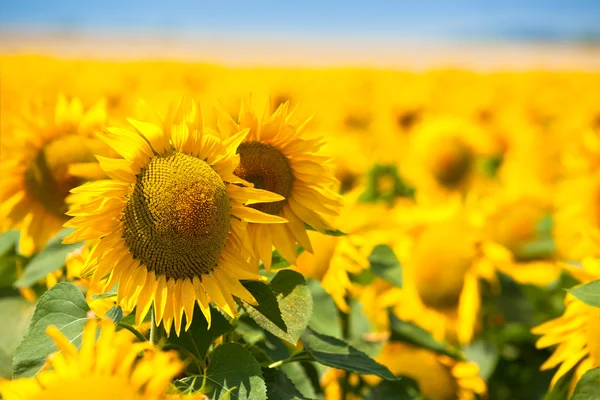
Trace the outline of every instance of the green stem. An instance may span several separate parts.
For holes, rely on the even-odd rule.
[[[145,337],[136,329],[133,326],[123,322],[120,322],[116,325],[119,327],[127,330],[133,333],[140,341],[141,342],[147,341],[146,337]]]

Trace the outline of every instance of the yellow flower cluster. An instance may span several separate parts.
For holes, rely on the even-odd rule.
[[[20,252],[26,256],[37,253],[63,226],[75,229],[65,243],[88,242],[75,274],[98,294],[118,286],[116,301],[127,312],[135,311],[137,325],[149,314],[170,333],[178,335],[190,326],[195,308],[211,323],[210,302],[234,318],[238,312],[234,297],[254,305],[257,301],[239,280],[261,280],[259,266],[271,269],[273,248],[304,276],[319,280],[342,312],[349,312],[349,301],[359,302],[376,332],[384,336],[390,331],[387,311],[430,332],[435,339],[462,347],[473,343],[490,323],[483,318],[484,290],[497,295],[503,290],[498,276],[507,276],[518,284],[546,288],[566,273],[583,283],[599,279],[600,231],[600,90],[600,74],[577,72],[478,73],[449,70],[418,73],[371,70],[238,69],[170,62],[108,62],[54,59],[30,56],[1,56],[0,228],[21,230]],[[568,294],[564,314],[535,328],[539,348],[558,347],[542,368],[559,368],[551,385],[574,369],[571,390],[585,372],[600,365],[600,311]],[[486,386],[475,363],[460,362],[411,345],[388,342],[376,359],[395,373],[417,379],[423,394],[438,399],[472,399],[486,394]],[[97,345],[99,358],[115,332],[104,326],[96,345],[88,327],[79,353],[50,331],[64,355],[51,360],[55,371],[45,371],[36,384],[3,383],[0,389],[6,399],[33,399],[43,389],[51,395],[53,382],[76,363],[86,364],[80,379],[100,382],[90,358]],[[135,393],[144,385],[147,399],[164,393],[167,385],[154,382],[171,379],[181,368],[178,361],[151,349],[131,372],[111,362],[113,374],[102,375]],[[402,288],[376,277],[364,285],[356,278],[369,269],[369,255],[381,243],[392,248],[402,267]],[[321,381],[330,399],[341,398],[335,370]],[[150,378],[139,371],[165,357],[164,373]],[[120,357],[144,350],[130,347]],[[337,230],[347,235],[324,234]]]

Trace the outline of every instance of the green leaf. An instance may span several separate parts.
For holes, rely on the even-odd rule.
[[[277,270],[290,267],[293,265],[285,259],[277,250],[274,250],[272,254],[272,259],[271,270]],[[297,250],[297,256],[299,256],[304,252],[304,248],[297,244],[296,246]]]
[[[477,363],[480,369],[480,376],[484,379],[489,379],[494,372],[498,363],[500,357],[499,356],[498,349],[493,345],[485,341],[481,340],[469,345],[463,349],[468,360]]]
[[[115,305],[108,310],[105,315],[106,317],[111,319],[116,324],[122,320],[123,316],[123,311],[121,307],[117,305]]]
[[[36,375],[44,364],[48,356],[58,350],[52,339],[46,335],[46,329],[54,324],[76,347],[80,346],[83,327],[88,318],[90,309],[83,295],[73,284],[64,282],[57,284],[41,296],[24,339],[18,347],[15,354],[13,364],[13,378],[30,377]]]
[[[267,387],[267,396],[269,399],[286,400],[311,400],[308,398],[303,396],[294,385],[290,379],[285,375],[287,374],[275,369],[263,368],[263,374]]]
[[[67,244],[62,244],[62,240],[74,230],[70,229],[63,229],[53,239],[49,241],[45,248],[39,253],[34,256],[28,264],[22,276],[16,281],[14,285],[19,288],[30,287],[39,280],[44,278],[50,273],[54,272],[65,265],[66,256],[71,252],[81,247],[83,243]]]
[[[206,393],[211,399],[218,400],[224,399],[239,400],[267,400],[267,391],[265,383],[263,379],[260,365],[252,356],[250,352],[239,344],[231,343],[227,343],[217,347],[211,356],[210,362],[206,374]]]
[[[544,400],[564,400],[569,398],[570,387],[572,379],[575,371],[571,370],[559,379],[552,389],[549,389],[549,391],[544,398]]]
[[[259,304],[258,309],[252,306],[246,307],[248,313],[262,328],[276,336],[291,343],[295,344],[304,330],[308,325],[311,317],[313,304],[310,292],[302,275],[292,270],[283,270],[278,272],[268,286],[275,297],[276,304],[265,289],[258,291],[259,285],[254,282],[248,287],[248,282],[242,282],[245,286],[254,295]],[[280,311],[284,329],[282,329],[281,323],[275,323],[276,315],[274,310]],[[263,297],[257,299],[254,291]],[[263,305],[268,308],[258,312]]]
[[[116,297],[117,295],[118,286],[116,283],[111,289],[102,294],[98,295],[94,295],[91,297],[92,299],[93,300],[110,298],[111,297]]]
[[[463,360],[464,358],[457,350],[450,347],[449,345],[443,344],[434,339],[432,335],[426,330],[411,323],[397,319],[390,311],[390,318],[391,332],[390,341],[399,341],[411,344],[431,350],[438,353],[443,354],[458,360]]]
[[[394,381],[383,381],[372,389],[369,394],[365,398],[365,400],[420,400],[425,398],[421,396],[418,383],[413,379],[406,377],[402,377],[398,380]]]
[[[205,375],[193,375],[174,381],[173,384],[181,394],[190,395],[200,390],[201,389],[205,379]]]
[[[326,335],[340,338],[342,335],[342,331],[339,313],[332,296],[327,293],[319,282],[319,281],[312,279],[307,279],[307,286],[313,299],[313,303],[318,305],[318,307],[314,307],[312,315],[309,323],[309,327],[317,332],[321,332]]]
[[[316,390],[321,390],[321,388],[317,377],[317,382],[315,383],[311,380],[305,367],[308,363],[297,362],[296,362],[283,365],[279,368],[290,380],[298,391],[304,396],[308,398],[313,398],[317,397]]]
[[[270,284],[277,298],[283,319],[287,327],[287,333],[281,331],[277,332],[269,331],[275,335],[294,344],[296,344],[301,335],[307,327],[311,317],[313,309],[313,300],[306,284],[305,278],[299,273],[291,270],[281,270],[273,279]]]
[[[356,349],[345,342],[339,339],[317,333],[308,328],[302,336],[306,351],[318,362],[330,367],[355,372],[366,375],[375,375],[386,380],[398,380],[387,368],[369,357],[364,353]]]
[[[194,316],[190,328],[186,331],[177,336],[173,327],[172,328],[167,343],[173,343],[186,349],[199,360],[203,361],[205,358],[210,345],[219,337],[233,329],[233,327],[219,311],[211,307],[211,326],[208,330],[208,324],[205,317],[202,314],[197,304],[195,305]],[[185,325],[185,317],[183,323]]]
[[[600,367],[598,367],[587,371],[577,383],[575,389],[571,398],[571,400],[596,400],[600,399]]]
[[[16,349],[21,341],[22,341],[35,309],[35,304],[30,303],[20,297],[12,297],[0,299],[0,373],[0,378],[10,378],[12,374],[12,360]]]
[[[403,283],[402,278],[402,270],[401,265],[392,249],[386,245],[378,245],[373,250],[369,258],[371,269],[375,275],[383,279],[397,287],[401,288]]]
[[[366,340],[367,335],[375,331],[374,330],[369,320],[363,311],[362,303],[350,299],[349,304],[350,308],[348,332],[347,341],[348,339],[349,344],[371,357],[377,356],[380,352],[385,341],[383,339],[378,341]]]
[[[19,231],[13,230],[4,233],[0,235],[0,256],[5,254],[16,247],[18,242],[19,236]]]
[[[257,302],[258,306],[243,304],[243,306],[251,317],[263,328],[269,330],[275,326],[287,334],[287,327],[283,319],[277,298],[273,290],[269,285],[262,282],[254,281],[242,281],[242,283],[247,290],[251,293]]]
[[[338,230],[325,230],[324,234],[331,236],[347,236],[348,234]],[[318,231],[306,223],[305,226],[306,230],[313,231]]]
[[[591,306],[600,307],[600,280],[594,281],[579,285],[569,290],[569,292],[581,301]]]

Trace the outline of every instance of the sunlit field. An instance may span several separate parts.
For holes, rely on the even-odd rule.
[[[0,55],[0,229],[0,396],[7,400],[61,399],[370,400],[418,399],[447,400],[599,400],[600,394],[600,73],[592,70],[518,70],[498,72],[488,69],[266,68],[230,67],[179,61],[105,61],[18,55]]]

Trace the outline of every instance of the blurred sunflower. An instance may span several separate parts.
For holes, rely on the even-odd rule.
[[[234,119],[227,113],[222,112],[218,124],[221,131],[226,137],[246,128],[249,132],[236,149],[240,157],[240,163],[234,172],[240,178],[253,184],[255,188],[263,189],[281,196],[283,200],[275,202],[251,205],[254,209],[275,216],[281,216],[289,221],[285,225],[268,225],[248,224],[248,236],[253,246],[255,258],[262,260],[266,268],[270,269],[273,245],[286,260],[294,265],[297,255],[296,242],[309,252],[314,251],[307,233],[305,223],[320,232],[333,228],[324,218],[337,215],[337,210],[341,205],[338,196],[331,188],[338,183],[333,174],[333,167],[329,157],[317,154],[323,143],[321,138],[303,138],[303,131],[308,121],[301,123],[295,122],[293,112],[289,112],[287,102],[279,106],[275,112],[271,115],[267,102],[266,111],[261,114],[254,111],[249,101],[243,101],[238,118]]]
[[[348,235],[342,236],[335,236],[325,235],[318,232],[307,232],[313,246],[313,253],[304,252],[297,257],[296,270],[306,276],[320,281],[323,287],[333,298],[339,308],[345,312],[349,311],[346,297],[349,293],[352,286],[351,276],[356,275],[369,268],[369,262],[368,258],[375,246],[386,241],[394,228],[389,222],[389,209],[383,205],[358,202],[357,198],[362,193],[358,189],[345,196],[345,205],[340,214],[334,221],[335,226]]]
[[[76,229],[64,242],[99,239],[90,254],[82,275],[93,274],[92,284],[108,276],[103,290],[108,290],[118,283],[117,301],[129,313],[136,305],[136,323],[140,323],[153,304],[156,325],[162,321],[167,332],[174,326],[176,333],[180,333],[184,311],[187,319],[186,329],[191,325],[195,301],[210,323],[209,301],[213,301],[231,316],[238,312],[233,296],[255,304],[254,297],[239,283],[240,279],[261,279],[243,256],[244,221],[259,223],[284,223],[284,219],[243,205],[248,204],[281,200],[282,196],[262,190],[244,187],[245,182],[233,173],[240,163],[236,150],[249,131],[243,130],[223,141],[204,132],[201,114],[196,102],[183,98],[178,106],[170,134],[166,133],[157,125],[129,119],[134,130],[109,128],[99,136],[125,158],[121,159],[99,158],[101,167],[112,179],[88,183],[74,189],[70,201],[73,205],[68,214],[74,217],[65,225]]]
[[[485,225],[484,229],[485,241],[482,246],[482,250],[493,266],[502,272],[509,275],[519,283],[542,285],[546,285],[558,278],[561,271],[556,264],[556,252],[554,239],[552,235],[552,204],[542,192],[534,194],[514,193],[504,186],[501,191],[495,193],[483,207],[485,207]]]
[[[600,308],[587,305],[568,293],[565,299],[566,308],[562,316],[542,324],[532,329],[532,333],[543,336],[535,343],[538,348],[556,347],[553,353],[541,367],[542,371],[559,367],[551,382],[551,387],[555,386],[559,379],[574,368],[574,373],[570,387],[571,393],[581,377],[592,368],[600,367],[600,312]],[[587,259],[582,262],[581,268],[565,265],[566,269],[577,279],[582,280],[582,283],[600,279],[600,259]]]
[[[20,123],[6,139],[10,144],[10,151],[3,151],[0,160],[0,170],[2,174],[2,184],[0,188],[0,228],[4,231],[17,228],[21,231],[19,249],[21,253],[28,256],[40,250],[61,228],[66,219],[67,206],[65,200],[70,190],[90,178],[97,178],[103,174],[96,164],[95,154],[110,155],[110,150],[104,143],[93,135],[95,131],[101,128],[107,119],[104,102],[100,102],[85,112],[82,102],[76,98],[69,101],[62,94],[58,99],[52,114],[45,110],[24,110]]]
[[[480,278],[494,283],[496,278],[494,268],[482,257],[480,233],[464,205],[459,201],[445,205],[440,209],[413,210],[414,219],[426,218],[421,221],[413,221],[405,240],[400,241],[393,247],[403,267],[403,289],[393,288],[382,292],[372,299],[375,303],[374,308],[392,307],[398,318],[413,322],[432,332],[435,337],[465,344],[471,341],[477,329],[481,305]]]
[[[125,330],[115,332],[115,324],[109,320],[102,320],[100,324],[101,332],[96,340],[98,323],[94,318],[85,323],[80,351],[54,325],[48,328],[47,333],[54,341],[60,351],[50,356],[46,369],[42,370],[35,378],[22,378],[12,381],[0,380],[0,393],[5,400],[78,400],[82,399],[99,400],[113,399],[134,400],[147,400],[160,399],[173,379],[183,368],[183,364],[177,357],[177,352],[162,352],[154,348],[147,342],[133,342],[131,333]]]
[[[475,363],[458,361],[422,348],[399,342],[388,342],[384,346],[379,356],[374,359],[387,367],[391,372],[398,376],[406,376],[416,380],[419,384],[422,396],[438,400],[473,400],[480,396],[484,396],[487,391],[486,383],[479,375],[479,368]],[[376,384],[380,379],[373,376],[365,376],[364,379],[371,384]]]
[[[600,173],[595,172],[590,174],[567,179],[557,185],[556,194],[556,224],[555,233],[558,249],[562,257],[566,259],[575,260],[590,256],[600,256]]]
[[[406,157],[402,166],[407,178],[417,189],[433,195],[458,191],[463,192],[470,190],[482,180],[477,164],[479,158],[493,151],[492,146],[484,132],[475,124],[458,119],[439,117],[433,117],[415,128],[410,138]]]

